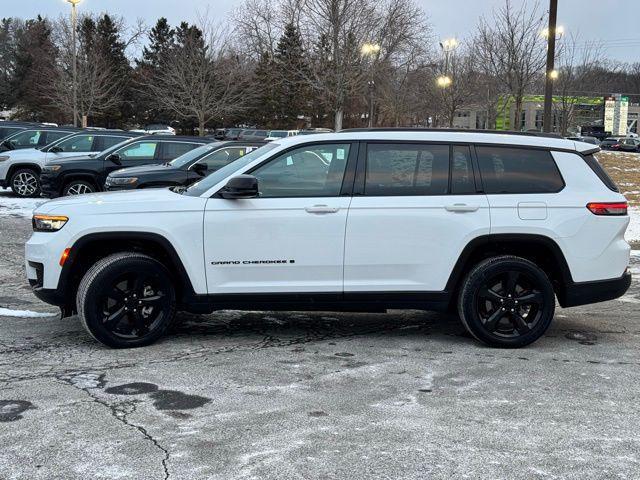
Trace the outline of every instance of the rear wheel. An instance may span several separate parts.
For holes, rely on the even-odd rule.
[[[13,173],[10,180],[10,185],[13,192],[20,197],[34,197],[40,195],[40,182],[38,173],[35,170],[27,168],[20,168]]]
[[[466,277],[458,299],[458,311],[463,324],[474,337],[490,346],[512,348],[522,347],[535,341],[543,335],[548,328],[553,318],[555,306],[555,298],[552,284],[544,271],[528,260],[513,256],[501,256],[488,259],[475,266]]]
[[[66,184],[63,190],[63,196],[74,195],[78,195],[83,194],[92,193],[96,192],[96,187],[91,183],[87,181],[83,180],[73,180]]]
[[[175,317],[176,305],[175,290],[170,274],[164,265],[148,256],[131,252],[126,252],[112,255],[100,260],[90,268],[80,283],[77,295],[77,310],[84,327],[98,341],[108,346],[116,348],[125,348],[145,346],[155,342],[167,331]]]

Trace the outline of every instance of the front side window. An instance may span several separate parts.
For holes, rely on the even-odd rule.
[[[44,132],[38,130],[34,131],[33,130],[29,131],[26,131],[16,134],[9,139],[10,144],[16,147],[23,147],[30,146],[35,148],[38,144],[39,140],[41,136]]]
[[[167,162],[172,160],[190,151],[199,146],[199,144],[180,142],[163,142],[160,160]]]
[[[560,191],[564,186],[563,179],[549,151],[521,148],[476,146],[479,166],[485,193],[490,194],[513,193],[552,193]]]
[[[364,194],[368,196],[443,195],[447,193],[449,172],[449,145],[411,144],[368,144],[367,151],[365,186]]]
[[[153,160],[155,155],[156,150],[159,142],[139,142],[125,147],[117,152],[120,156],[126,159],[137,160]]]
[[[350,148],[350,144],[324,144],[301,147],[282,154],[262,165],[250,173],[257,177],[261,198],[290,197],[309,197],[338,196],[340,192]]]
[[[207,172],[212,172],[217,170],[232,162],[245,155],[249,151],[256,148],[254,147],[231,147],[221,149],[214,152],[197,162],[199,164],[207,164]]]
[[[91,135],[82,135],[80,136],[76,136],[63,140],[55,146],[59,148],[64,152],[88,152],[92,151],[93,142],[95,137]]]

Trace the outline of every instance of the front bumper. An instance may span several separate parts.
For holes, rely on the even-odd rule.
[[[62,186],[62,182],[60,176],[53,174],[48,174],[44,172],[40,174],[41,191],[41,195],[49,198],[55,198],[61,196]]]
[[[563,292],[558,295],[559,304],[563,307],[570,307],[595,303],[611,300],[618,298],[625,294],[631,285],[632,276],[630,272],[626,271],[621,277],[613,279],[609,279],[590,282],[584,282],[572,283],[566,286]]]

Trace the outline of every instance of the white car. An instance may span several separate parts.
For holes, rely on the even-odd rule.
[[[50,201],[34,210],[34,232],[26,245],[26,275],[38,298],[62,308],[62,317],[77,313],[91,336],[111,347],[132,347],[150,344],[165,334],[178,310],[206,313],[221,309],[376,311],[391,309],[457,310],[469,333],[486,344],[501,347],[521,347],[541,338],[553,319],[556,297],[563,308],[618,298],[629,288],[631,276],[628,270],[630,248],[623,236],[629,222],[626,200],[593,156],[599,149],[590,144],[530,134],[403,130],[372,130],[293,137],[269,143],[209,175],[184,191],[156,189],[86,195]]]
[[[15,194],[21,197],[29,197],[38,196],[41,190],[39,176],[42,169],[46,164],[70,157],[96,154],[112,146],[131,138],[134,134],[122,131],[114,131],[100,130],[102,131],[82,132],[69,134],[50,143],[41,148],[29,148],[0,152],[0,187],[10,187]]]
[[[267,141],[278,140],[289,137],[294,136],[298,134],[298,130],[273,130],[269,131],[266,138],[264,139]]]

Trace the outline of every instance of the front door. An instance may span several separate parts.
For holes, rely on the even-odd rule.
[[[279,153],[248,173],[257,177],[260,193],[259,197],[253,199],[231,200],[213,197],[207,201],[204,222],[205,257],[208,291],[213,294],[240,293],[342,292],[345,227],[350,199],[350,181],[345,179],[348,164],[355,162],[357,154],[357,144],[345,143],[324,143],[303,146]]]
[[[466,145],[415,143],[368,143],[360,161],[347,223],[345,255],[345,292],[432,292],[443,291],[454,266],[466,244],[476,236],[489,234],[490,216],[487,197],[476,189],[471,149]]]

